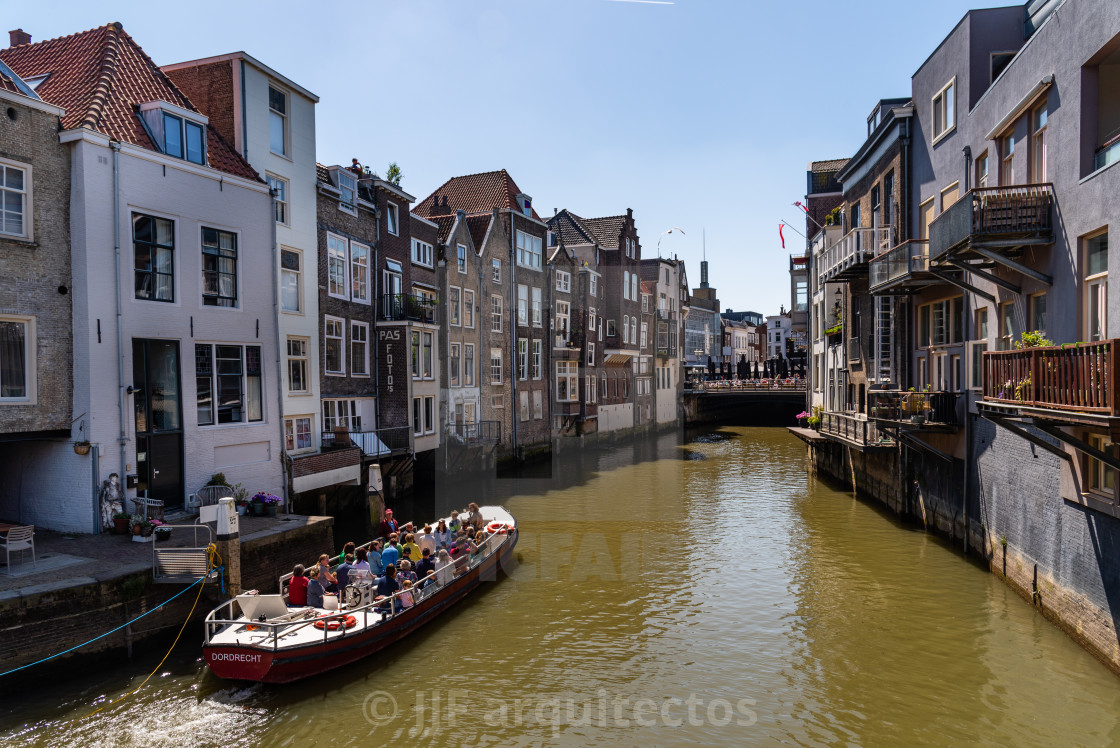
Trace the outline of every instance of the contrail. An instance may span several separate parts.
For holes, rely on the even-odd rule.
[[[665,5],[674,5],[675,2],[667,0],[606,0],[604,1],[619,2],[623,2],[644,4]]]

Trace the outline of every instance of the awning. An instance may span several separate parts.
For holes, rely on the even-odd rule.
[[[1040,96],[1051,87],[1055,77],[1051,74],[1042,79],[1015,105],[1013,109],[994,126],[985,137],[985,140],[992,140],[999,136],[1019,118],[1027,109],[1031,107]]]
[[[605,357],[604,361],[604,365],[608,367],[621,367],[630,362],[631,356],[624,354],[610,354]]]

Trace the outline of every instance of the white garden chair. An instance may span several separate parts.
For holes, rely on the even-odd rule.
[[[34,546],[34,526],[17,526],[9,530],[5,536],[0,537],[0,542],[6,552],[8,575],[11,575],[11,551],[20,551],[21,567],[23,564],[22,555],[23,551],[30,549],[33,557],[33,567],[37,568],[37,561]]]

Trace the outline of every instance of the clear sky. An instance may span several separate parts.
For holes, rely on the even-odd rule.
[[[543,216],[565,207],[583,216],[614,215],[633,207],[646,257],[654,256],[660,232],[677,225],[687,233],[664,236],[661,251],[687,260],[691,283],[698,284],[702,233],[706,231],[711,278],[724,306],[772,314],[789,301],[788,252],[803,246],[803,238],[786,229],[787,250],[782,250],[776,228],[782,219],[804,226],[794,201],[803,198],[807,161],[843,157],[855,152],[865,136],[866,117],[877,99],[910,95],[910,75],[976,1],[820,0],[761,2],[738,0],[371,0],[363,3],[196,1],[186,5],[0,0],[4,21],[41,41],[119,20],[158,65],[244,50],[321,97],[317,112],[318,160],[348,165],[353,156],[382,173],[391,160],[403,168],[402,187],[421,200],[450,176],[506,168]]]

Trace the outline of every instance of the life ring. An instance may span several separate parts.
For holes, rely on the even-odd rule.
[[[487,527],[487,532],[491,534],[505,534],[513,530],[515,526],[513,522],[505,523],[498,521],[493,521]]]
[[[314,627],[320,630],[336,631],[344,627],[347,629],[353,628],[357,622],[355,616],[351,615],[347,615],[344,620],[340,617],[336,617],[329,619],[321,619],[314,622]]]

